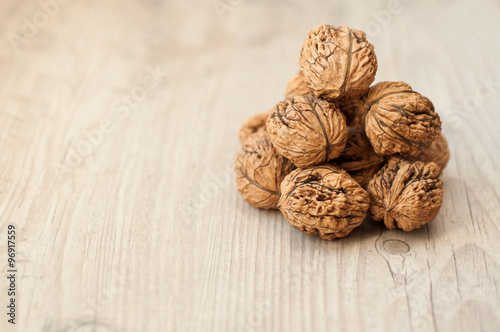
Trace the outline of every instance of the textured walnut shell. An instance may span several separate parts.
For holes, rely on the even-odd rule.
[[[369,206],[369,197],[367,192],[342,169],[326,164],[305,169],[297,169],[286,176],[281,185],[282,194],[278,204],[279,209],[293,226],[303,233],[319,235],[322,239],[331,240],[347,236],[353,229],[361,224],[365,217]]]
[[[367,189],[371,200],[370,212],[374,220],[382,220],[389,229],[401,228],[405,231],[410,231],[419,228],[433,220],[437,215],[442,204],[443,194],[443,183],[438,177],[441,169],[433,162],[426,164],[420,161],[412,162],[399,157],[393,157],[388,162],[374,177],[370,182]]]
[[[304,79],[301,73],[299,72],[289,81],[285,90],[284,97],[289,98],[298,95],[306,95],[311,94],[311,91],[306,87]]]
[[[356,127],[349,127],[349,134],[347,143],[344,151],[339,158],[329,162],[345,170],[365,189],[372,178],[383,165],[385,161],[384,157],[376,154],[366,136],[362,128]]]
[[[428,148],[423,150],[416,158],[416,159],[424,162],[426,163],[435,162],[440,168],[442,172],[447,165],[450,157],[450,154],[447,141],[444,135],[440,133],[435,139]]]
[[[235,166],[237,188],[245,200],[255,207],[266,209],[277,209],[277,204],[280,197],[280,185],[285,176],[293,170],[294,166],[288,160],[277,153],[272,144],[266,132],[260,132],[250,135],[236,155]]]
[[[299,64],[307,86],[313,92],[315,96],[327,99],[335,99],[343,96],[358,97],[364,95],[374,80],[377,69],[377,61],[373,45],[368,42],[364,32],[344,26],[336,27],[329,25],[322,25],[310,30],[300,53]]]
[[[376,153],[384,155],[399,154],[406,157],[415,157],[431,144],[435,138],[441,131],[441,122],[438,115],[434,110],[432,102],[427,98],[412,90],[411,86],[403,82],[382,82],[371,87],[366,98],[367,103],[362,121],[364,123],[365,131]]]
[[[247,138],[251,135],[256,132],[261,132],[266,130],[266,122],[267,118],[272,111],[267,112],[259,113],[252,116],[245,120],[240,128],[239,133],[239,139],[243,144]]]
[[[364,113],[366,105],[364,98],[350,98],[344,97],[334,100],[333,102],[339,110],[343,113],[346,118],[346,122],[348,126],[362,127],[360,118]]]
[[[298,167],[304,168],[322,163],[338,157],[345,147],[348,132],[344,116],[334,105],[322,100],[316,99],[311,96],[295,96],[276,104],[272,114],[267,118],[266,128],[277,151],[290,160]]]

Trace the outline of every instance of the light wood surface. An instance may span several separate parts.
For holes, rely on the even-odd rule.
[[[500,5],[498,1],[319,1],[255,1],[67,0],[49,8],[50,17],[36,1],[4,0],[0,1],[0,243],[2,276],[7,275],[7,226],[17,226],[17,325],[7,324],[7,279],[0,280],[0,331],[500,331],[500,131]],[[280,100],[287,82],[298,69],[298,53],[308,29],[324,23],[356,27],[366,31],[377,52],[379,67],[376,81],[403,80],[431,99],[440,113],[451,148],[451,160],[443,175],[446,193],[440,214],[430,225],[410,233],[390,231],[369,219],[344,240],[330,242],[295,231],[278,212],[256,210],[241,199],[234,185],[233,157],[239,146],[237,134],[241,122],[254,113],[267,110]]]

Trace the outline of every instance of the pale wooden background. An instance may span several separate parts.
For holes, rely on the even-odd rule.
[[[18,226],[18,325],[8,326],[2,309],[0,331],[455,331],[500,331],[500,160],[500,67],[500,3],[496,1],[401,1],[396,11],[387,1],[220,1],[226,11],[218,13],[212,1],[74,0],[51,8],[53,16],[46,20],[37,1],[5,0],[0,1],[0,223],[2,276],[6,270],[6,233],[9,222]],[[342,241],[329,242],[297,232],[278,213],[255,210],[241,199],[235,188],[231,163],[238,146],[237,127],[248,116],[268,109],[281,99],[287,80],[296,72],[298,53],[307,30],[321,23],[365,28],[380,60],[377,80],[404,80],[432,100],[441,114],[452,155],[444,174],[445,196],[440,215],[428,226],[413,232],[390,231],[369,220]],[[169,74],[144,95],[141,87],[149,72],[156,69]],[[84,132],[96,133],[103,121],[113,128],[89,141]],[[118,98],[136,94],[140,101],[127,108]],[[0,281],[0,307],[5,308],[7,281]]]

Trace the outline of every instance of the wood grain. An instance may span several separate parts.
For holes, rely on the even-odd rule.
[[[17,325],[7,324],[5,313],[0,314],[0,331],[451,331],[498,331],[500,327],[500,161],[499,107],[500,103],[500,4],[496,1],[465,1],[375,2],[349,1],[327,4],[322,1],[168,1],[154,0],[62,1],[53,6],[49,16],[38,2],[8,0],[0,2],[0,223],[2,275],[6,269],[6,237],[8,224],[17,225],[18,292]],[[410,233],[388,230],[368,219],[345,240],[330,242],[302,234],[291,227],[278,212],[256,210],[243,201],[235,189],[232,159],[239,146],[237,133],[241,122],[252,114],[267,110],[280,100],[287,82],[297,72],[298,53],[307,30],[321,23],[344,24],[366,30],[380,61],[376,81],[403,80],[432,100],[441,116],[451,149],[451,160],[443,175],[445,183],[444,204],[438,217],[428,226]],[[0,282],[0,306],[7,305],[7,280]]]

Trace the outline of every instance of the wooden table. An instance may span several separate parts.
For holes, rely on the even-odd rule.
[[[16,229],[16,326],[7,323],[8,279],[0,281],[1,331],[500,331],[500,130],[500,5],[498,1],[379,1],[363,2],[206,0],[202,1],[121,0],[93,1],[7,1],[0,2],[0,174],[1,258],[2,276],[7,275],[7,237],[9,224]],[[442,177],[445,182],[444,204],[438,217],[427,226],[410,233],[388,230],[370,219],[343,240],[330,242],[295,231],[278,212],[256,210],[242,200],[234,186],[233,157],[239,146],[237,135],[240,123],[250,115],[270,109],[280,99],[287,81],[298,70],[298,53],[308,29],[324,23],[354,26],[366,31],[380,61],[376,81],[403,80],[434,101],[450,144],[451,159]]]

